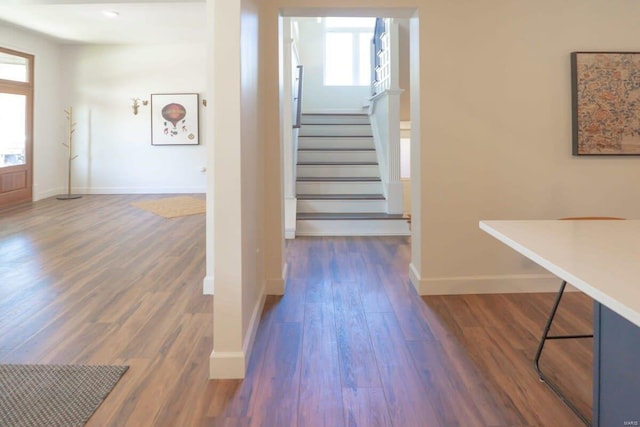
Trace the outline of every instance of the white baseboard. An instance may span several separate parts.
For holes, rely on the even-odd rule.
[[[421,294],[421,277],[413,263],[410,263],[409,267],[409,271],[410,281],[419,295]]]
[[[539,274],[483,276],[444,277],[436,278],[419,278],[412,265],[410,271],[411,280],[420,295],[441,295],[474,294],[515,293],[557,292],[561,282],[558,277],[548,274]]]
[[[242,351],[232,352],[220,352],[212,351],[210,356],[209,373],[209,379],[242,379],[245,377],[247,365],[252,351],[266,298],[265,287],[263,286],[260,297],[254,308],[248,328],[243,343]]]
[[[214,295],[214,277],[212,276],[206,276],[203,280],[203,294],[206,295]]]
[[[41,191],[38,190],[38,186],[34,184],[33,189],[33,195],[32,199],[34,202],[37,201],[56,196],[62,194],[66,194],[66,191],[62,188],[57,188]]]
[[[206,187],[82,187],[78,188],[73,188],[72,191],[75,194],[90,194],[94,195],[105,194],[195,194],[206,193]]]
[[[210,356],[210,364],[209,379],[243,379],[246,371],[245,354],[244,352],[217,352],[213,350]]]
[[[285,239],[295,239],[296,229],[297,200],[295,197],[285,197],[284,201],[285,217]]]

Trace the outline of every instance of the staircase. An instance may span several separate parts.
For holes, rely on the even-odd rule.
[[[296,193],[297,199],[296,235],[318,236],[377,235],[410,235],[407,219],[401,214],[387,214],[387,202],[384,196],[373,138],[368,116],[364,114],[303,114],[298,140]]]

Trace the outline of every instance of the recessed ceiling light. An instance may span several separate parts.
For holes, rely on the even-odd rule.
[[[102,11],[102,13],[103,15],[109,18],[117,18],[119,15],[120,14],[116,11],[109,10],[106,10]]]

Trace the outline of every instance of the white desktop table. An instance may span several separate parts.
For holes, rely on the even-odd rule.
[[[610,221],[598,221],[524,220],[520,221],[480,221],[480,228],[594,299],[594,384],[593,425],[597,427],[640,425],[640,220]]]

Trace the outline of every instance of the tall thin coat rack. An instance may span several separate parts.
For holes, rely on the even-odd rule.
[[[60,195],[56,197],[59,200],[66,200],[77,199],[82,197],[81,195],[73,194],[71,192],[72,164],[73,160],[79,156],[77,155],[73,156],[73,134],[75,130],[75,126],[76,124],[73,120],[73,114],[72,107],[69,107],[69,109],[63,111],[66,113],[68,125],[68,138],[67,143],[62,143],[63,146],[67,147],[68,151],[68,171],[67,190],[67,194]]]

